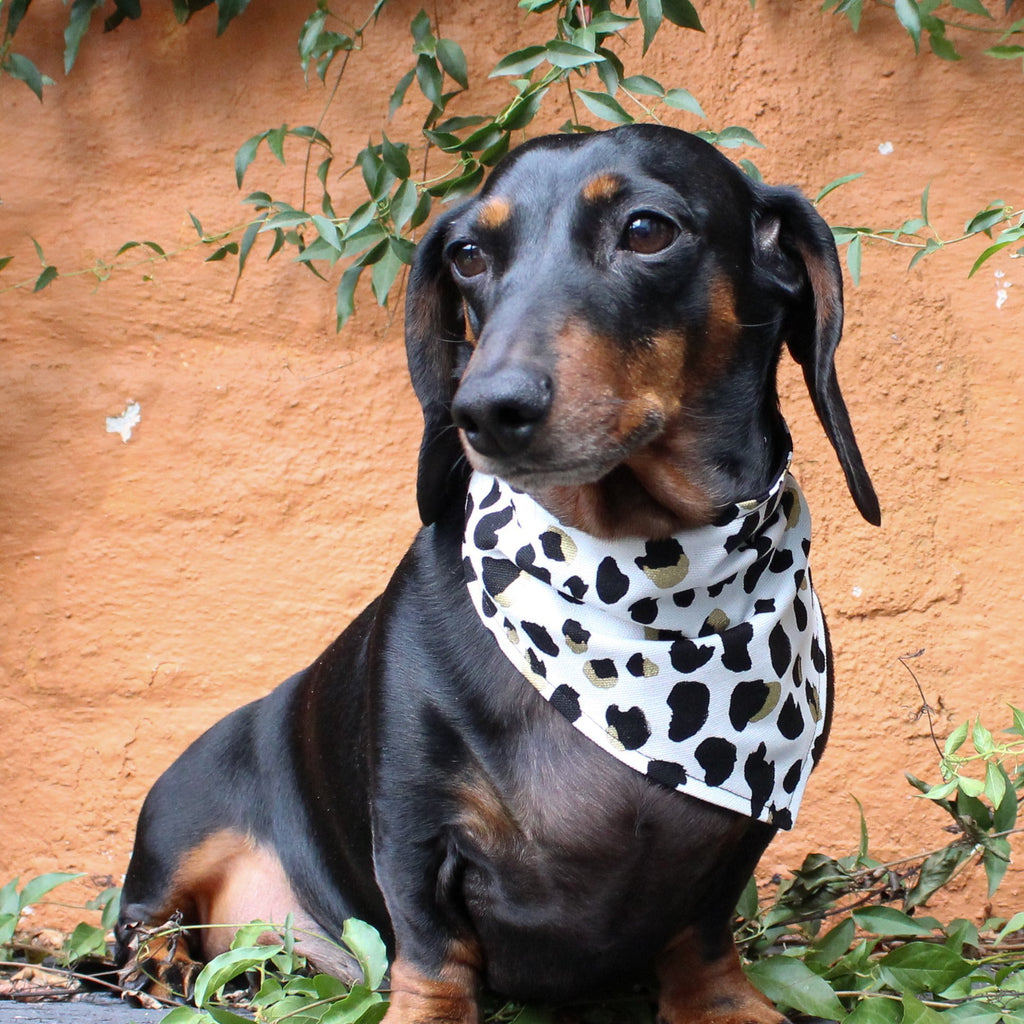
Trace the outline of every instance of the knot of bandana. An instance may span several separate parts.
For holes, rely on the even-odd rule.
[[[791,828],[812,766],[815,745],[823,730],[827,685],[826,645],[822,615],[809,575],[810,517],[798,484],[786,469],[765,496],[736,505],[718,523],[657,540],[602,540],[565,526],[530,497],[498,479],[475,473],[470,481],[463,549],[466,583],[477,613],[510,661],[542,695],[581,732],[618,759],[656,781],[708,802],[783,828]]]

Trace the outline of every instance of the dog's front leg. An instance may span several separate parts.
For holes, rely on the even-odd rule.
[[[659,991],[658,1024],[784,1024],[786,1018],[746,979],[734,943],[726,930],[720,938],[711,939],[697,927],[691,927],[684,930],[661,955],[658,965]]]
[[[391,1000],[385,1024],[478,1024],[477,990],[478,974],[476,964],[461,960],[459,953],[452,953],[439,971],[426,971],[399,953],[391,967]]]

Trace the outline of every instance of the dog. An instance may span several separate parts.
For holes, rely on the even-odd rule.
[[[358,964],[331,941],[352,916],[377,926],[392,952],[390,1024],[474,1023],[482,987],[518,1000],[563,1001],[650,977],[663,1024],[774,1024],[785,1019],[744,977],[729,927],[737,899],[777,828],[789,827],[803,784],[825,745],[831,712],[831,652],[807,567],[806,509],[787,468],[791,441],[779,407],[775,373],[783,344],[796,359],[861,515],[877,525],[880,508],[853,434],[833,363],[843,315],[841,270],[830,229],[797,190],[756,183],[705,141],[675,129],[651,125],[533,139],[503,159],[477,196],[440,215],[417,248],[406,297],[406,341],[412,381],[425,416],[416,491],[423,526],[384,591],[310,666],[210,728],[155,782],[141,812],[116,934],[129,975],[148,963],[138,938],[172,917],[190,926],[293,918],[300,949],[323,970],[357,980]],[[231,930],[198,929],[149,960],[200,962],[227,948]]]

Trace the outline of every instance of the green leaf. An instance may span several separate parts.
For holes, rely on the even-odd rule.
[[[905,898],[904,907],[909,910],[925,902],[931,895],[945,884],[961,864],[970,857],[973,846],[965,843],[953,843],[942,850],[930,855],[922,864],[916,883]]]
[[[706,118],[706,115],[697,99],[687,90],[680,88],[672,88],[662,97],[665,104],[673,108],[687,111],[695,114],[702,119]]]
[[[1005,937],[1017,931],[1024,929],[1024,910],[1014,914],[1001,929],[996,938],[996,945],[1002,942]]]
[[[4,270],[11,262],[15,257],[11,256],[0,258],[0,271]]]
[[[621,31],[637,20],[636,18],[619,15],[609,11],[604,11],[594,15],[589,24],[589,28],[599,35],[606,35]]]
[[[637,0],[640,17],[644,31],[642,51],[645,55],[663,21],[663,9],[661,0]]]
[[[378,989],[388,967],[386,948],[377,930],[370,925],[357,919],[347,919],[343,927],[342,941],[359,962],[363,972],[364,983],[370,989]]]
[[[895,0],[895,11],[900,22],[910,35],[914,42],[915,52],[919,52],[921,27],[921,14],[916,0]]]
[[[64,60],[65,75],[69,73],[76,60],[81,41],[87,31],[94,9],[101,4],[103,0],[73,0],[68,24],[64,34],[65,45]]]
[[[283,944],[276,943],[266,945],[241,947],[229,950],[217,956],[206,964],[195,979],[194,1000],[197,1005],[204,1006],[228,982],[254,968],[265,963],[284,949]]]
[[[392,198],[390,206],[390,212],[393,224],[397,230],[401,230],[411,219],[419,204],[419,194],[415,182],[407,180],[401,183]]]
[[[737,916],[746,921],[751,921],[756,918],[759,907],[758,893],[756,879],[752,876],[748,880],[734,910]]]
[[[556,40],[548,43],[545,49],[545,58],[555,67],[562,69],[570,69],[601,62],[606,59],[594,52],[572,44]]]
[[[922,794],[925,798],[936,801],[940,801],[945,799],[957,791],[957,779],[954,778],[942,784],[930,787]]]
[[[469,88],[468,77],[468,68],[465,55],[458,43],[450,39],[442,38],[437,41],[436,48],[437,57],[443,69],[461,88],[465,89]]]
[[[320,237],[332,248],[336,250],[340,253],[342,246],[341,240],[337,226],[332,220],[326,217],[318,215],[312,215],[311,219],[317,229]]]
[[[38,277],[33,288],[33,292],[38,292],[42,290],[54,280],[58,275],[58,269],[54,266],[45,266],[42,272]]]
[[[853,919],[863,931],[882,936],[895,937],[925,937],[931,935],[931,929],[922,925],[906,914],[892,907],[879,906],[863,908],[853,911]]]
[[[758,140],[751,130],[738,126],[729,126],[718,133],[715,144],[722,148],[738,148],[744,145],[759,148],[764,148],[763,144]]]
[[[861,278],[862,254],[863,250],[862,241],[862,235],[858,234],[850,241],[847,251],[847,263],[853,284],[859,286]]]
[[[209,1024],[211,1017],[205,1012],[190,1006],[177,1006],[161,1019],[161,1024]]]
[[[869,996],[865,996],[859,1000],[851,1013],[845,1017],[843,1024],[897,1024],[901,1015],[901,1004],[893,1000]]]
[[[83,877],[83,873],[54,872],[37,876],[26,883],[19,896],[19,910],[23,910],[27,906],[34,904],[58,886],[72,880]],[[51,279],[57,276],[56,268],[49,267],[53,272]],[[38,286],[35,290],[40,290]]]
[[[703,32],[704,30],[697,11],[689,0],[662,0],[663,15],[674,24],[680,27]]]
[[[917,251],[912,258],[908,266],[908,270],[912,269],[924,258],[939,250],[943,247],[943,243],[935,238],[928,238],[924,246]]]
[[[576,93],[591,112],[603,120],[617,124],[626,124],[633,123],[634,119],[614,98],[605,93],[581,89],[577,89]]]
[[[380,995],[361,985],[355,985],[346,996],[329,1008],[320,1020],[320,1024],[362,1024],[372,1019],[374,1010],[381,1014],[387,1008]]]
[[[27,11],[31,0],[12,0],[9,6],[8,10],[6,30],[5,34],[7,39],[12,38],[17,31],[22,19]]]
[[[1008,780],[1001,766],[997,762],[990,761],[986,763],[985,795],[994,807],[998,807],[1002,802],[1006,791]]]
[[[763,182],[763,176],[755,164],[748,159],[744,158],[739,161],[739,165],[744,172],[749,177],[754,181],[759,182]]]
[[[346,269],[341,278],[336,293],[336,328],[339,332],[354,312],[354,293],[359,277],[364,269],[362,264],[357,262]]]
[[[1018,802],[1015,790],[1004,768],[1001,764],[997,766],[1003,777],[1004,785],[1004,796],[994,808],[993,817],[993,829],[997,832],[1005,832],[1015,828],[1018,811]]]
[[[844,185],[858,179],[863,176],[863,172],[857,172],[844,175],[833,180],[821,189],[814,199],[814,203],[817,204],[829,194]]]
[[[622,80],[621,84],[623,88],[632,93],[659,97],[663,97],[666,93],[665,88],[653,78],[645,75],[633,75]]]
[[[217,0],[218,15],[217,34],[219,36],[223,34],[231,20],[243,13],[249,4],[249,0]]]
[[[206,237],[201,224],[197,217],[189,211],[187,211],[194,228],[199,236],[200,240],[205,241]]]
[[[1004,838],[994,838],[985,840],[985,848],[982,858],[982,862],[988,882],[988,894],[990,898],[995,894],[1005,875],[1011,859],[1011,850],[1009,842]]]
[[[996,45],[984,51],[985,54],[999,59],[1015,59],[1020,57],[1024,57],[1024,46],[1018,45]]]
[[[443,107],[443,79],[441,71],[436,59],[424,54],[420,54],[417,60],[415,72],[417,81],[423,94],[434,106],[439,108]]]
[[[399,179],[408,179],[411,173],[411,169],[406,144],[397,145],[391,142],[386,135],[382,135],[382,141],[381,158],[386,167]]]
[[[817,975],[801,960],[785,956],[772,956],[748,965],[745,969],[748,977],[757,989],[774,1002],[810,1015],[839,1021],[845,1015],[845,1010],[827,981]]]
[[[944,1017],[935,1010],[927,1006],[910,993],[904,993],[902,1002],[903,1006],[902,1024],[944,1024]]]
[[[389,100],[388,119],[390,120],[401,106],[403,102],[408,89],[415,76],[415,69],[410,69],[399,81],[396,85]]]
[[[85,957],[92,956],[103,957],[106,952],[106,929],[101,927],[81,922],[74,928],[65,945],[65,952],[72,963]]]
[[[204,262],[218,262],[224,260],[228,254],[236,254],[238,251],[238,243],[234,242],[230,242],[216,249]]]
[[[519,97],[509,105],[505,112],[498,118],[497,122],[505,131],[515,131],[526,127],[533,119],[539,108],[547,89],[543,88],[531,91]]]
[[[992,733],[977,719],[972,730],[972,742],[978,754],[983,758],[991,756],[995,752],[995,748]]]
[[[944,745],[944,755],[948,757],[959,749],[967,739],[969,728],[968,722],[965,720],[958,725],[950,734],[947,738]]]
[[[47,76],[42,74],[30,59],[20,54],[12,52],[7,55],[2,65],[3,69],[11,78],[24,82],[42,102],[44,85],[52,85],[53,81]]]
[[[880,975],[887,983],[898,991],[914,994],[925,992],[940,993],[960,978],[972,972],[973,966],[943,945],[919,941],[909,943],[890,952],[878,962]]]
[[[829,967],[845,955],[854,939],[856,928],[854,921],[851,917],[847,917],[821,937],[815,940],[805,957],[805,961],[810,965]]]
[[[260,228],[260,232],[278,229],[287,229],[296,227],[309,222],[311,218],[309,214],[304,211],[292,209],[285,209],[265,220]]]
[[[546,54],[546,46],[536,45],[519,50],[507,55],[499,61],[488,77],[494,77],[510,75],[523,75],[532,70],[544,61]]]
[[[956,781],[958,789],[967,796],[975,799],[981,796],[984,792],[984,783],[980,780],[975,779],[967,776],[958,776]]]
[[[985,7],[980,0],[951,0],[953,7],[963,11],[981,16],[991,20],[993,16]]]

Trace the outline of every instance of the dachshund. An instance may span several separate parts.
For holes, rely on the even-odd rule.
[[[704,140],[666,126],[634,125],[597,133],[535,137],[505,157],[476,196],[439,215],[417,248],[406,294],[406,341],[411,378],[425,417],[416,484],[422,527],[382,594],[308,667],[210,728],[157,780],[142,808],[116,933],[127,975],[139,976],[149,961],[139,937],[172,918],[190,926],[293,919],[299,947],[319,969],[358,981],[359,966],[335,941],[349,917],[368,921],[384,935],[391,954],[389,1024],[476,1024],[482,989],[520,1000],[564,1001],[649,979],[662,1024],[775,1024],[786,1019],[744,978],[730,923],[738,898],[777,829],[789,827],[806,777],[824,749],[831,713],[832,657],[807,565],[807,511],[788,469],[791,441],[779,407],[775,373],[784,343],[798,364],[860,514],[878,525],[880,507],[856,443],[833,363],[843,319],[841,270],[830,229],[797,190],[755,182]],[[229,946],[231,930],[200,928],[149,957],[172,967],[206,960]]]

